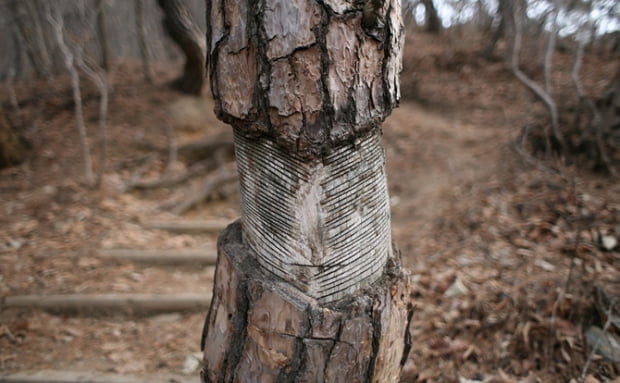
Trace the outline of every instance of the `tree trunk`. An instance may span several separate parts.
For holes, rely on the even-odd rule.
[[[22,138],[10,124],[5,115],[2,105],[0,105],[0,169],[7,167],[16,165],[22,162],[25,158],[26,151],[24,146],[24,142]]]
[[[486,59],[490,59],[500,38],[505,37],[508,29],[514,29],[512,23],[512,3],[508,0],[499,0],[498,4],[497,15],[499,21],[498,25],[495,29],[488,44],[482,52],[482,56]]]
[[[405,275],[393,258],[387,264],[380,279],[362,291],[330,304],[321,304],[311,297],[302,293],[291,284],[276,277],[260,265],[249,248],[245,246],[240,222],[234,223],[221,234],[218,244],[218,259],[212,303],[202,342],[205,366],[202,375],[202,382],[398,382],[402,367],[406,361],[411,345],[411,337],[408,329],[413,313]]]
[[[426,17],[425,26],[425,31],[432,33],[439,33],[441,30],[441,21],[437,11],[432,0],[421,0],[421,2],[425,8],[425,19]]]
[[[48,23],[52,26],[58,47],[64,59],[64,64],[66,69],[70,76],[75,110],[75,116],[82,156],[84,163],[84,173],[87,185],[91,187],[95,185],[95,177],[93,169],[90,147],[87,136],[83,113],[82,100],[79,74],[75,67],[75,62],[74,55],[67,46],[64,40],[64,22],[62,14],[59,10],[54,17],[50,8],[46,7]]]
[[[25,44],[26,51],[33,67],[38,76],[50,79],[53,71],[47,47],[44,40],[41,24],[37,16],[36,5],[29,1],[19,1],[13,0],[8,2],[13,14],[15,22],[16,30]]]
[[[409,323],[412,315],[406,275],[400,268],[392,250],[389,206],[381,123],[400,100],[399,77],[404,34],[399,0],[371,0],[364,3],[341,0],[318,2],[311,0],[216,0],[207,2],[209,69],[217,116],[233,126],[241,190],[241,222],[230,226],[220,237],[214,297],[204,332],[204,382],[290,382],[294,381],[337,382],[397,382],[410,347]]]
[[[143,0],[135,0],[135,7],[134,9],[136,22],[136,26],[138,38],[138,43],[141,57],[142,61],[143,73],[145,79],[149,85],[153,83],[153,76],[151,64],[150,59],[150,55],[147,43],[147,34],[144,22],[144,13]]]
[[[106,23],[105,8],[105,4],[104,0],[97,0],[96,6],[97,10],[97,20],[96,24],[101,56],[101,65],[103,69],[107,72],[109,72],[110,66],[110,62],[109,47],[107,33]]]
[[[203,34],[193,23],[189,14],[184,6],[182,1],[178,0],[157,0],[165,15],[164,24],[167,32],[184,53],[186,57],[186,61],[183,75],[173,82],[173,87],[184,93],[200,95],[205,79],[205,40]]]

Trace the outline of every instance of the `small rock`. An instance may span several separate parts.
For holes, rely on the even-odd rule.
[[[556,267],[552,264],[542,259],[537,259],[535,262],[536,265],[545,271],[550,272],[552,272],[556,270]]]
[[[191,354],[187,354],[184,363],[182,370],[183,373],[188,375],[193,373],[198,370],[202,362],[202,354],[200,353],[189,353]]]
[[[597,353],[614,362],[620,362],[620,339],[615,335],[604,331],[600,328],[596,326],[591,326],[585,333],[586,342],[590,348],[595,349]]]
[[[167,314],[162,314],[151,317],[149,320],[154,323],[172,323],[178,321],[183,317],[180,313],[165,313]]]
[[[613,250],[616,247],[618,243],[617,239],[615,237],[608,235],[601,237],[601,245],[604,250],[609,251]]]
[[[459,376],[459,383],[479,383],[483,382],[483,380],[471,379],[465,378],[461,376]]]
[[[600,383],[600,381],[592,375],[589,375],[585,378],[584,383]]]
[[[463,283],[460,278],[457,277],[453,283],[443,294],[447,297],[454,297],[461,296],[465,294],[469,291],[465,285]]]

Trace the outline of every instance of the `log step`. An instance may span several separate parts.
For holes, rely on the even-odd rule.
[[[103,258],[111,258],[139,262],[162,264],[176,264],[185,263],[209,265],[214,265],[217,259],[217,253],[211,250],[201,249],[175,250],[174,249],[166,250],[159,249],[157,250],[118,249],[99,249],[96,254]]]
[[[145,313],[159,312],[194,311],[208,309],[211,299],[211,294],[183,293],[179,294],[80,294],[46,295],[17,295],[4,297],[1,302],[1,308],[28,308],[52,311],[102,312],[115,313],[126,311]]]
[[[190,383],[196,383],[200,381],[197,377],[192,378],[168,374],[159,378],[154,378],[148,379],[116,374],[104,374],[92,372],[58,371],[53,371],[45,370],[32,373],[20,373],[8,375],[0,375],[0,382],[5,383],[99,383],[165,383],[169,382]]]
[[[162,221],[155,220],[151,221],[146,221],[142,222],[142,226],[149,229],[155,229],[164,230],[177,233],[218,233],[224,230],[231,222],[222,220],[194,220]]]

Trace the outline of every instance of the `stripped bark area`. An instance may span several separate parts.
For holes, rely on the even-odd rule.
[[[269,137],[288,151],[307,158],[319,156],[346,142],[351,142],[364,133],[379,130],[382,122],[398,104],[400,97],[398,77],[401,69],[401,58],[404,33],[399,0],[360,1],[332,0],[319,2],[314,0],[215,0],[207,2],[209,71],[218,116],[243,134],[249,136]]]
[[[371,287],[338,302],[323,305],[282,281],[262,271],[251,251],[243,243],[240,223],[234,223],[221,235],[218,245],[219,256],[211,308],[202,341],[205,365],[202,378],[204,382],[397,382],[411,346],[409,326],[414,311],[408,302],[408,286],[405,277],[397,264],[391,259],[382,278]]]
[[[391,250],[390,209],[385,170],[384,150],[379,135],[361,137],[356,145],[344,145],[319,160],[305,161],[284,151],[265,138],[249,140],[238,134],[235,140],[240,179],[242,220],[246,244],[254,251],[261,266],[295,286],[301,291],[324,302],[336,300],[379,279]]]

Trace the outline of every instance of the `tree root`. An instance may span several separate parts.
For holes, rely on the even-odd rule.
[[[182,214],[203,201],[214,191],[220,187],[236,180],[238,176],[235,163],[231,162],[220,167],[214,172],[208,175],[201,184],[199,190],[196,190],[189,193],[189,197],[181,200],[165,203],[161,206],[162,209],[171,211],[176,214]]]

